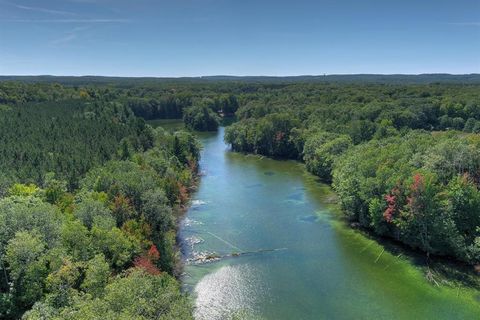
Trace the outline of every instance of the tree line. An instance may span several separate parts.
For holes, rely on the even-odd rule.
[[[264,94],[256,93],[246,99],[236,113],[239,121],[226,128],[225,139],[235,150],[277,157],[303,160],[308,170],[334,186],[344,212],[350,220],[383,236],[387,236],[430,254],[447,255],[471,264],[480,264],[480,213],[478,209],[479,193],[480,146],[478,137],[480,116],[480,86],[472,84],[433,84],[399,85],[373,84],[294,84]]]
[[[232,115],[238,109],[239,103],[237,96],[242,94],[248,87],[233,84],[203,83],[187,82],[131,85],[122,81],[118,81],[111,83],[102,83],[88,82],[81,86],[77,85],[76,82],[63,84],[47,82],[29,83],[10,81],[0,82],[0,105],[18,105],[33,102],[39,103],[56,101],[77,100],[117,103],[128,107],[135,116],[148,120],[155,119],[182,119],[185,108],[195,106],[206,105],[217,114]]]

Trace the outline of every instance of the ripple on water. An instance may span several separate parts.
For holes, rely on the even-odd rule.
[[[255,314],[255,302],[258,297],[266,294],[265,290],[259,285],[261,282],[255,275],[255,269],[248,265],[236,265],[232,266],[228,265],[222,267],[216,271],[204,277],[196,286],[194,290],[196,296],[195,311],[195,319],[202,320],[207,320],[228,319],[229,316],[240,312],[248,314]]]
[[[203,223],[199,221],[194,220],[187,217],[184,220],[183,218],[182,225],[184,227],[188,227],[196,225],[202,225]]]
[[[189,236],[191,237],[186,237],[184,240],[185,243],[193,249],[194,246],[196,245],[204,242],[204,239],[203,239],[199,237],[193,236]]]
[[[208,203],[202,200],[196,199],[197,200],[192,200],[191,205],[192,206],[200,206],[205,204]]]
[[[201,209],[206,207],[204,206],[208,203],[207,202],[202,200],[196,199],[197,200],[192,200],[190,205],[191,209],[196,211],[201,210],[203,210]]]

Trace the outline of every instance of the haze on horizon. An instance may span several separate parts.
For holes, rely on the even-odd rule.
[[[128,1],[120,0],[0,0],[0,75],[36,75],[40,74],[63,75],[151,76],[166,77],[213,75],[268,75],[273,76],[317,74],[356,74],[361,73],[394,74],[445,73],[460,74],[480,72],[480,0],[448,1],[444,0],[406,1],[352,0],[243,1],[225,0]]]

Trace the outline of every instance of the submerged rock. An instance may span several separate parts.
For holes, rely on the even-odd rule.
[[[208,203],[202,200],[196,199],[197,200],[192,200],[191,205],[194,206],[200,206],[205,204]]]
[[[299,217],[299,220],[303,222],[313,223],[318,221],[318,216],[314,215],[307,215],[309,216],[305,216]]]
[[[192,248],[196,245],[204,242],[204,239],[195,236],[191,236],[184,239],[184,242]]]
[[[186,218],[182,221],[182,225],[185,227],[189,227],[195,225],[202,225],[203,223],[199,221],[193,220],[187,217],[188,218]]]

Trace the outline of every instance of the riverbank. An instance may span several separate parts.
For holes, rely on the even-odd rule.
[[[322,202],[331,213],[335,215],[342,224],[355,230],[366,238],[375,241],[393,255],[402,257],[409,263],[421,269],[424,275],[425,279],[435,286],[445,285],[453,288],[464,287],[472,288],[479,291],[479,296],[474,298],[480,300],[480,278],[476,269],[470,265],[459,261],[453,260],[449,257],[428,255],[423,252],[413,249],[400,242],[388,237],[383,237],[376,235],[370,230],[362,227],[358,224],[351,223],[344,214],[340,206],[338,197],[330,185],[326,184],[314,175],[310,175],[309,179],[315,184],[319,184],[319,194]]]
[[[425,319],[474,319],[480,312],[477,289],[455,282],[446,283],[440,280],[437,285],[426,280],[424,270],[415,258],[390,247],[388,242],[378,242],[360,230],[350,228],[341,217],[329,187],[318,183],[318,179],[307,172],[302,164],[294,161],[282,161],[230,152],[223,141],[223,127],[219,132],[199,135],[205,147],[202,152],[201,169],[205,173],[179,231],[185,265],[184,286],[195,297],[196,319],[219,319],[236,312],[245,313],[267,319],[316,319],[371,318],[410,319],[414,317]],[[215,254],[226,257],[206,263],[192,263],[191,258],[202,254]],[[284,250],[247,255],[235,256],[232,252],[284,248]]]

